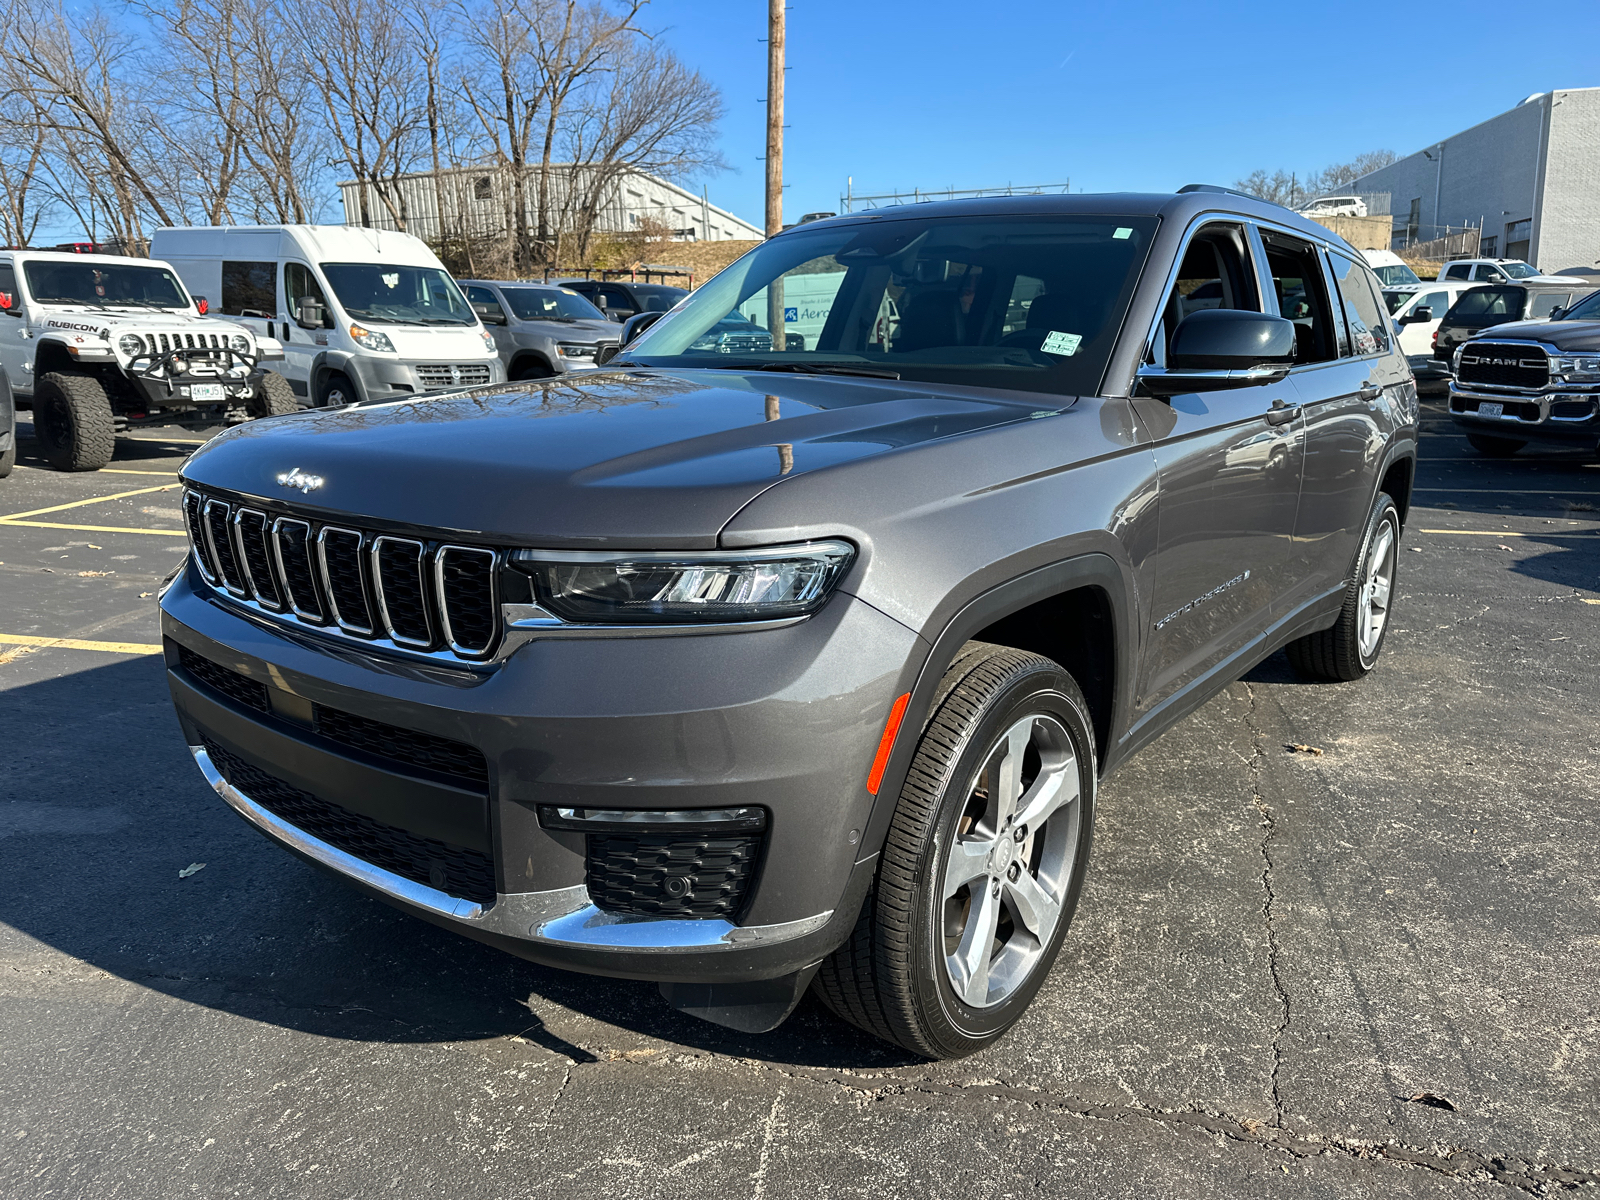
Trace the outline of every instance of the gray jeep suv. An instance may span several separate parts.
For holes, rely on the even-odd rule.
[[[656,981],[675,1008],[749,1032],[775,1027],[812,985],[836,1014],[919,1054],[947,1058],[982,1049],[1014,1023],[1047,978],[1081,894],[1100,777],[1278,648],[1309,676],[1352,681],[1371,669],[1384,642],[1416,449],[1416,394],[1370,271],[1346,242],[1287,210],[1211,187],[1173,195],[1039,196],[924,204],[808,223],[760,244],[657,322],[600,372],[250,423],[211,440],[183,469],[192,558],[161,599],[170,687],[192,756],[219,796],[274,841],[418,917],[552,967]],[[694,348],[730,312],[779,315],[799,296],[820,323],[800,351],[780,335],[741,353]]]

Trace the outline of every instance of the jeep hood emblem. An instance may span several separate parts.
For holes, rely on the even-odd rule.
[[[306,473],[296,466],[287,472],[277,474],[276,479],[277,483],[285,487],[296,488],[306,494],[321,487],[324,481],[321,476]]]

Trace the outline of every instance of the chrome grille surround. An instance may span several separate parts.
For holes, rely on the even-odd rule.
[[[370,570],[380,621],[389,638],[398,645],[426,649],[434,646],[433,625],[426,601],[427,575],[424,565],[426,550],[421,541],[384,535],[373,539],[370,551]],[[391,547],[398,548],[402,558],[392,583],[399,583],[403,574],[405,587],[415,584],[415,600],[410,601],[421,609],[422,637],[404,634],[397,629],[391,606],[391,598],[386,595],[384,577],[391,564],[384,559]],[[395,596],[395,607],[412,598]]]

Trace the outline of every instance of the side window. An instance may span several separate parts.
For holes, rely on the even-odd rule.
[[[1503,272],[1495,266],[1487,264],[1479,264],[1475,270],[1475,279],[1484,282],[1497,282],[1506,278]]]
[[[1203,227],[1193,238],[1186,249],[1163,313],[1160,334],[1152,340],[1149,357],[1157,365],[1165,365],[1172,336],[1183,319],[1195,312],[1210,309],[1237,309],[1260,312],[1262,307],[1242,230],[1236,226],[1216,224]]]
[[[1531,319],[1548,317],[1554,308],[1568,306],[1571,299],[1570,294],[1558,293],[1538,292],[1533,294],[1527,316]]]
[[[469,304],[481,310],[481,315],[486,315],[504,318],[504,311],[494,293],[486,288],[475,286],[468,286],[463,289]]]
[[[630,311],[634,309],[634,305],[628,293],[620,287],[613,285],[602,285],[599,289],[599,294],[605,298],[607,308],[611,310],[621,309]]]
[[[1450,280],[1470,280],[1471,268],[1469,264],[1457,264],[1449,267],[1443,278]]]
[[[221,314],[270,319],[276,319],[279,309],[276,291],[276,262],[241,262],[225,261],[222,265]]]
[[[303,302],[308,300],[323,307],[323,328],[334,328],[333,315],[327,304],[325,295],[319,283],[308,267],[301,263],[289,262],[284,266],[284,283],[288,301],[293,313],[297,313]]]
[[[1296,363],[1312,363],[1332,360],[1338,355],[1342,338],[1342,323],[1337,322],[1327,296],[1323,272],[1317,251],[1309,245],[1283,235],[1263,233],[1263,239],[1280,315],[1297,326],[1295,357]]]
[[[1450,293],[1441,291],[1428,293],[1421,299],[1416,307],[1431,307],[1434,319],[1437,320],[1443,316],[1450,306]]]
[[[1387,318],[1363,269],[1341,254],[1334,253],[1329,256],[1336,283],[1343,302],[1354,355],[1361,356],[1388,351],[1390,344],[1390,336]]]
[[[15,271],[12,263],[0,263],[0,313],[21,317],[23,309],[20,295],[17,290]]]

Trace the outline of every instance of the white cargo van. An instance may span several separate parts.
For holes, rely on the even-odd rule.
[[[504,382],[505,375],[495,344],[443,265],[422,241],[405,233],[341,226],[283,225],[167,228],[154,233],[151,255],[170,262],[191,292],[216,298],[213,311],[283,343],[284,373],[297,394],[316,407],[361,400],[392,399],[450,388]]]

